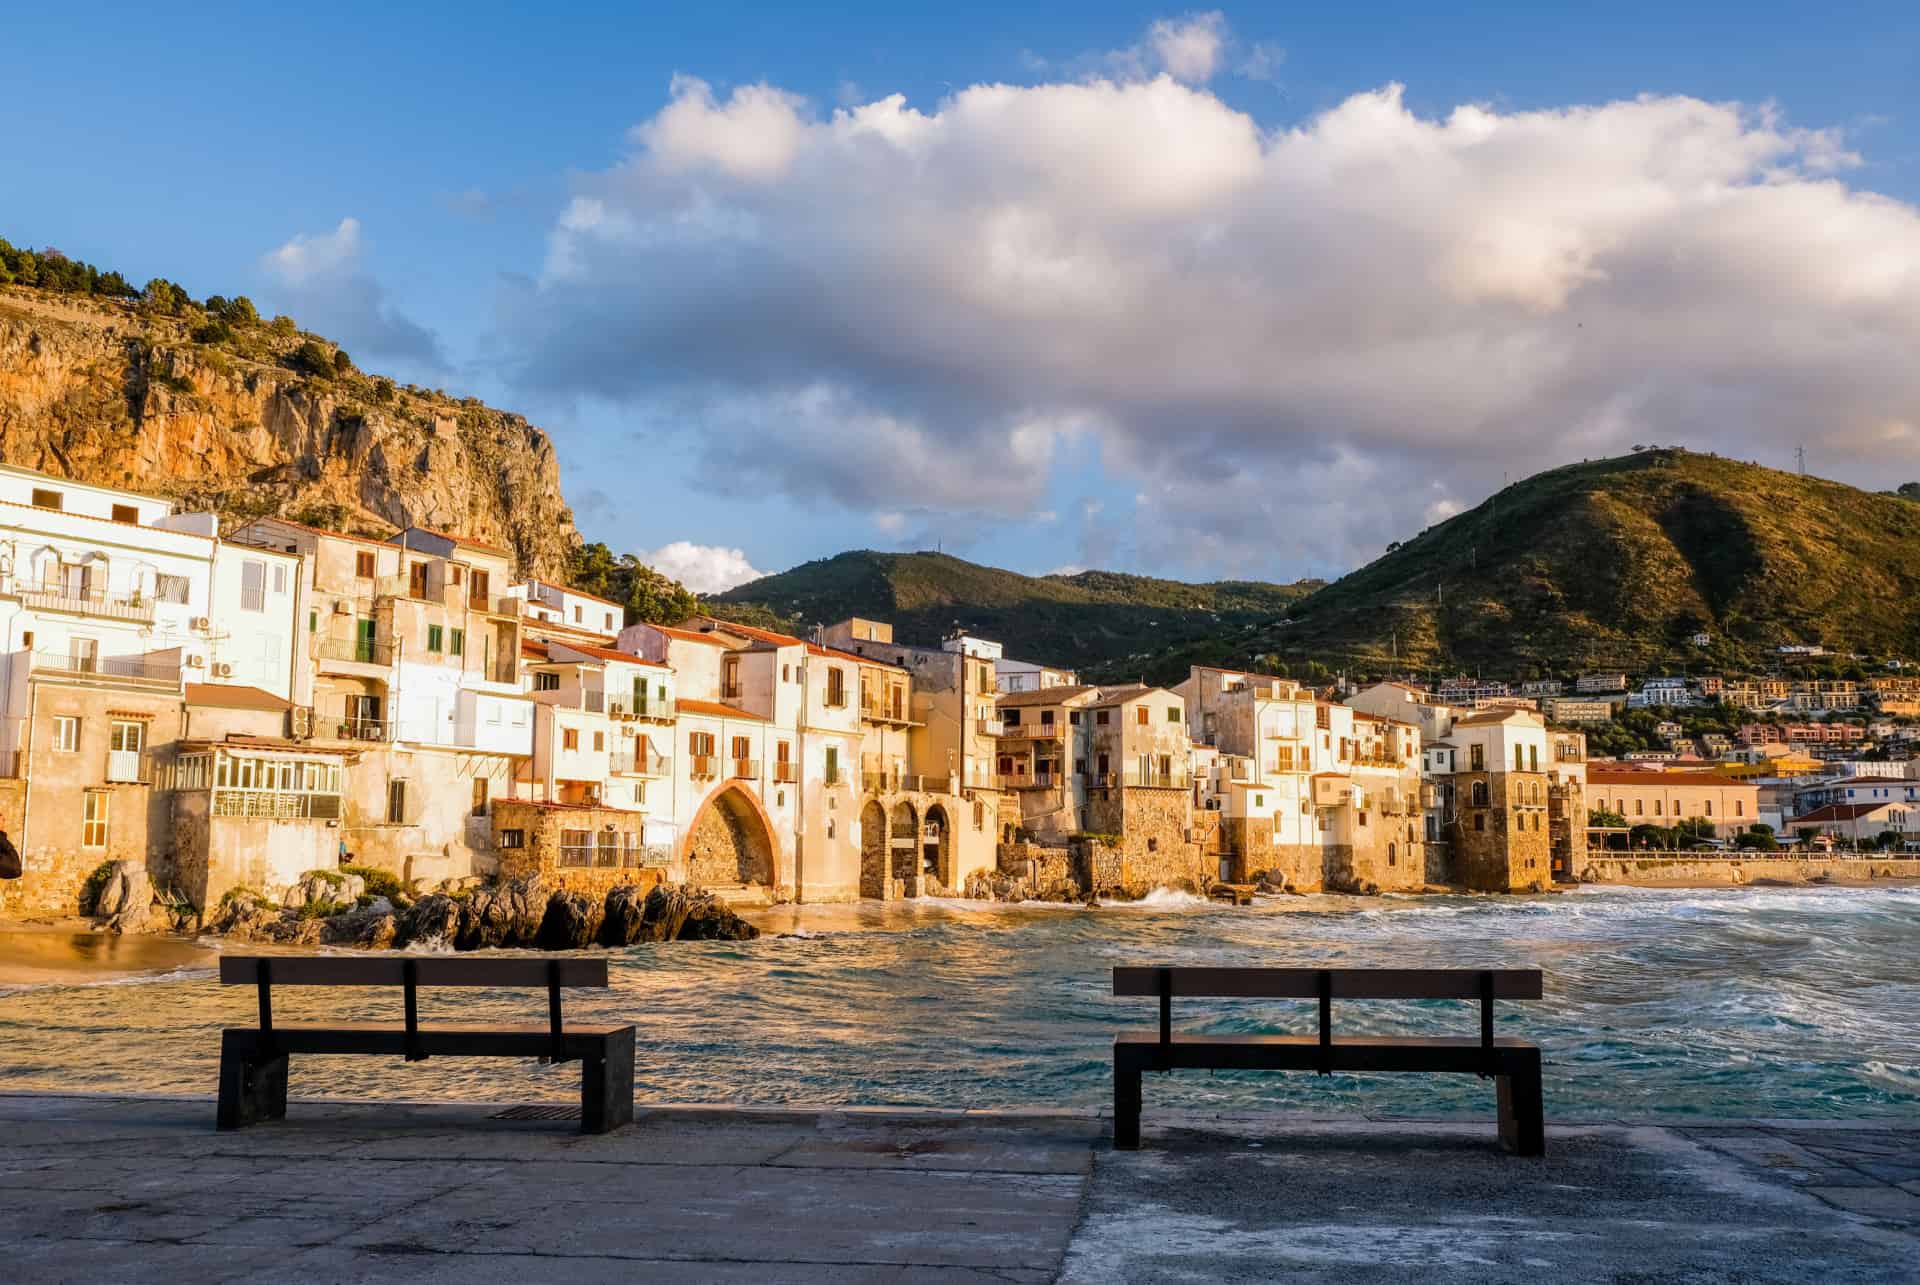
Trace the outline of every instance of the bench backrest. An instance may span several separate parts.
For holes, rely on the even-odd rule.
[[[547,988],[554,985],[570,988],[607,988],[610,983],[606,958],[576,957],[531,958],[527,957],[470,958],[404,955],[367,957],[276,955],[272,956],[223,956],[220,960],[220,982],[225,985],[258,985],[265,979],[273,985],[316,986],[387,986],[525,988]]]
[[[1537,969],[1314,969],[1243,967],[1184,967],[1122,966],[1113,968],[1113,993],[1117,996],[1156,996],[1318,999],[1324,994],[1340,999],[1483,999],[1490,979],[1492,999],[1541,999],[1543,992],[1543,974]]]
[[[463,958],[401,954],[381,957],[307,956],[222,956],[219,966],[222,985],[254,985],[258,996],[259,1032],[270,1041],[273,1028],[271,990],[274,985],[315,986],[397,986],[403,988],[408,1061],[422,1059],[416,990],[422,986],[453,987],[540,988],[547,990],[552,1062],[566,1061],[561,996],[562,988],[610,986],[606,958],[560,957]]]
[[[1332,999],[1468,999],[1480,1001],[1480,1044],[1490,1061],[1494,1044],[1493,1004],[1496,999],[1540,999],[1543,993],[1543,973],[1534,969],[1317,969],[1234,967],[1117,966],[1112,970],[1115,996],[1151,996],[1159,998],[1159,1035],[1163,1046],[1172,1040],[1172,998],[1181,997],[1318,999],[1320,1070],[1325,1075],[1332,1061]]]

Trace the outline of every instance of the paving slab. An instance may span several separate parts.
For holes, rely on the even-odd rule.
[[[295,1102],[286,1121],[219,1134],[209,1101],[0,1095],[0,1257],[6,1281],[381,1281],[527,1284],[540,1281],[892,1282],[1258,1280],[1534,1282],[1560,1280],[1911,1282],[1920,1259],[1920,1194],[1909,1174],[1920,1134],[1884,1123],[1551,1124],[1546,1158],[1520,1161],[1498,1150],[1491,1121],[1235,1112],[1150,1115],[1142,1151],[1113,1152],[1101,1113],[650,1106],[615,1134],[584,1137],[567,1121],[499,1120],[499,1105]]]

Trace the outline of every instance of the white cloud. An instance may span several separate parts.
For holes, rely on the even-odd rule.
[[[1888,449],[1911,451],[1920,411],[1920,212],[1844,181],[1857,159],[1832,132],[1792,129],[1770,110],[1668,96],[1526,112],[1469,104],[1435,117],[1413,113],[1395,84],[1354,96],[1293,128],[1270,130],[1208,92],[1165,76],[971,87],[923,111],[896,96],[820,115],[766,85],[719,99],[685,80],[621,164],[581,181],[574,207],[551,231],[548,274],[509,301],[506,343],[527,386],[674,412],[714,488],[754,487],[867,513],[1005,521],[1045,510],[1053,470],[1095,461],[1138,511],[1101,527],[1162,567],[1272,574],[1337,571],[1431,521],[1435,496],[1479,498],[1527,471],[1652,440],[1783,463],[1802,440],[1833,474],[1880,486]]]
[[[679,582],[696,593],[705,594],[717,593],[762,577],[765,573],[753,567],[742,549],[697,544],[683,540],[670,543],[650,552],[641,552],[636,555],[641,562]]]
[[[430,370],[448,368],[436,334],[403,315],[387,301],[385,289],[362,266],[361,224],[353,217],[344,217],[330,233],[298,234],[260,258],[260,268],[275,283],[277,303],[306,329],[333,338],[353,354],[413,361]]]
[[[1220,65],[1227,40],[1227,24],[1223,12],[1213,11],[1206,13],[1190,14],[1176,20],[1158,20],[1150,25],[1147,35],[1147,43],[1160,66],[1175,79],[1193,84],[1202,84],[1211,79]]]

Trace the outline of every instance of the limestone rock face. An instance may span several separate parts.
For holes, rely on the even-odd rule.
[[[534,945],[546,913],[549,891],[541,877],[535,876],[475,889],[462,909],[460,924],[454,943],[458,950]]]
[[[304,338],[247,326],[232,343],[196,345],[182,320],[149,316],[125,303],[47,294],[22,287],[0,287],[0,461],[97,484],[168,493],[189,509],[212,508],[233,520],[262,513],[302,514],[320,506],[339,506],[347,527],[384,536],[394,527],[418,523],[511,549],[521,574],[559,576],[580,539],[559,489],[557,457],[548,436],[519,416],[431,392],[384,389],[357,370],[323,378],[293,370],[287,359]]]
[[[435,893],[421,898],[399,919],[393,944],[403,947],[412,944],[454,945],[459,934],[462,910],[461,904],[448,895]]]
[[[579,949],[595,944],[603,914],[602,903],[584,894],[555,891],[550,898],[534,944],[539,950],[566,950]]]
[[[161,926],[153,914],[154,891],[148,871],[143,863],[118,860],[111,864],[95,905],[95,914],[108,917],[107,929],[117,933],[138,933],[152,931]]]

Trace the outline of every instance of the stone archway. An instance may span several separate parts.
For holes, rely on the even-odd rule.
[[[893,885],[897,886],[897,895],[908,897],[920,896],[919,864],[917,850],[919,839],[919,817],[911,801],[902,799],[893,806],[889,834],[890,862]]]
[[[892,892],[891,866],[889,860],[890,834],[887,814],[878,801],[869,799],[861,813],[861,861],[859,893],[862,898],[890,899]]]
[[[775,843],[766,815],[757,800],[735,783],[720,786],[700,807],[684,838],[682,854],[690,881],[707,886],[758,883],[769,888],[776,888]]]
[[[923,886],[929,882],[948,892],[953,892],[952,827],[945,809],[939,803],[928,807],[923,821],[919,850],[919,867],[922,877]]]

